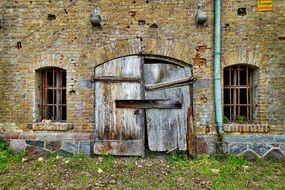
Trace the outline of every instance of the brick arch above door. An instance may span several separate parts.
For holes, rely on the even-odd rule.
[[[90,60],[91,64],[95,67],[96,66],[117,58],[133,55],[153,55],[172,58],[174,59],[192,65],[192,58],[195,57],[196,50],[194,45],[190,43],[185,43],[173,40],[164,39],[158,38],[134,38],[132,39],[122,39],[106,44],[97,47],[84,54],[87,56],[87,60]]]

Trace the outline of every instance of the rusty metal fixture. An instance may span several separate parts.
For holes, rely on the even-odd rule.
[[[91,24],[95,27],[102,27],[103,25],[103,20],[102,16],[95,12],[93,12],[92,14],[91,12],[90,19]]]
[[[22,47],[22,45],[20,41],[19,40],[16,44],[16,48],[21,49]]]

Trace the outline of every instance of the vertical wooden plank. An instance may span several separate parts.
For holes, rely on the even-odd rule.
[[[96,86],[95,115],[96,118],[95,125],[98,130],[96,136],[100,140],[126,140],[134,138],[132,134],[134,132],[131,125],[136,125],[136,120],[134,110],[130,109],[116,109],[114,100],[120,98],[140,98],[140,88],[139,84],[129,83],[113,83],[99,82],[94,86]],[[129,90],[125,89],[129,87]]]
[[[95,75],[96,77],[103,76],[124,77],[139,77],[141,76],[140,59],[142,59],[138,56],[130,56],[128,57],[124,57],[117,59],[115,59],[97,67],[95,69]]]
[[[145,147],[146,141],[145,143],[146,135],[145,137],[146,129],[146,110],[144,109],[142,109],[140,110],[141,114],[141,132],[142,138],[141,136],[142,143],[141,143],[142,145],[140,149],[141,149],[141,157],[145,158]],[[144,75],[144,60],[141,56],[140,59],[140,69],[141,85],[140,91],[141,95],[141,99],[144,100],[145,98],[145,91],[144,89],[145,83],[143,75]]]
[[[129,82],[119,82],[95,81],[95,133],[94,154],[132,155],[141,156],[144,151],[144,146],[142,136],[142,110],[132,109],[117,109],[115,103],[115,99],[141,99],[142,95],[141,90],[141,83]],[[138,56],[133,56],[124,58],[116,59],[99,66],[95,70],[95,76],[109,77],[140,77],[141,73],[141,63]]]
[[[187,153],[188,159],[192,159],[194,154],[193,143],[194,130],[193,115],[193,85],[190,85],[189,88],[189,92],[190,104],[187,111],[187,130],[186,137],[187,149]],[[185,70],[186,75],[188,76],[192,76],[192,72],[191,68],[186,67]]]
[[[194,128],[193,121],[193,112],[192,105],[190,105],[189,109],[188,107],[187,118],[187,133],[186,137],[187,143],[187,152],[188,158],[192,158],[193,156],[194,151],[193,150],[193,126]]]

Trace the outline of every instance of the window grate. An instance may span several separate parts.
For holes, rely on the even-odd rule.
[[[240,65],[235,66],[231,66],[224,69],[224,115],[230,120],[235,122],[238,121],[244,121],[244,120],[248,121],[252,119],[253,105],[253,70],[246,66]]]
[[[66,106],[67,108],[66,99],[66,71],[62,69],[58,68],[49,68],[41,72],[43,73],[42,74],[41,91],[42,96],[41,103],[41,113],[42,118],[40,119],[46,119],[54,121],[66,121]]]

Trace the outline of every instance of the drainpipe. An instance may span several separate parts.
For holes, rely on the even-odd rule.
[[[216,127],[218,135],[222,133],[223,133],[223,125],[222,112],[221,91],[221,74],[220,70],[221,64],[221,17],[221,0],[215,0],[214,9],[215,14],[214,15],[215,19],[215,23],[214,34],[215,32],[214,41],[214,89],[215,97],[214,95],[215,103],[215,109]]]

